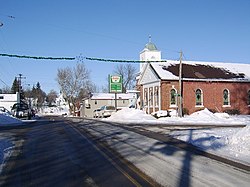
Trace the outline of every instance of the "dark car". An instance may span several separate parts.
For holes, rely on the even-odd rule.
[[[32,115],[31,109],[29,108],[28,104],[21,102],[23,103],[18,103],[14,104],[11,110],[12,115],[18,118],[24,118],[31,119]]]

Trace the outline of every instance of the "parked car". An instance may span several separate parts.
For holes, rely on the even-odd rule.
[[[93,118],[100,118],[101,117],[100,114],[101,109],[97,109],[93,111]]]
[[[29,108],[28,104],[27,104],[23,102],[19,103],[15,103],[12,108],[11,111],[12,115],[18,118],[24,118],[31,119],[32,115],[31,109]]]
[[[99,113],[102,118],[106,117],[110,117],[112,114],[116,112],[116,110],[114,106],[105,106],[107,105],[103,106],[100,108],[100,112]]]

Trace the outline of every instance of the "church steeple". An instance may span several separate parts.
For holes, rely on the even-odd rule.
[[[151,43],[151,35],[149,35],[149,43]]]
[[[148,42],[145,46],[141,53],[140,54],[140,60],[143,61],[160,61],[161,59],[161,51],[159,51],[154,43],[152,43],[152,38],[150,34],[148,40]],[[140,64],[140,71],[142,71],[143,67],[146,64]]]

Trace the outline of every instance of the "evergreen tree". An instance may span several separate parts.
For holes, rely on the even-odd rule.
[[[15,78],[12,85],[11,89],[11,93],[15,94],[15,93],[19,91],[19,80],[18,82],[17,78]]]

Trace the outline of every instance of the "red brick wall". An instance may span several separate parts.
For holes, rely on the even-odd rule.
[[[178,93],[178,82],[176,81],[162,81],[161,86],[161,108],[162,110],[166,110],[170,109],[170,92],[173,87],[177,90]],[[175,107],[174,109],[176,109]]]
[[[247,97],[248,99],[247,93],[250,88],[250,83],[245,83],[223,82],[192,82],[194,81],[186,82],[186,80],[183,84],[183,108],[187,108],[190,114],[196,111],[206,108],[214,110],[219,112],[223,112],[226,110],[230,110],[234,109],[238,110],[242,114],[250,114],[250,108],[247,103]],[[162,81],[161,88],[161,110],[165,110],[169,109],[170,105],[170,91],[173,85],[178,91],[178,81]],[[201,89],[203,94],[203,107],[196,107],[195,92],[197,89]],[[228,88],[230,95],[230,106],[223,106],[223,90]]]

